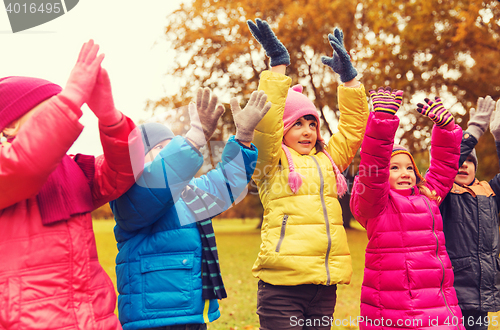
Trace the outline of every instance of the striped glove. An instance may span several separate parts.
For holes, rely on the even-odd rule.
[[[451,113],[444,107],[440,98],[435,96],[435,101],[429,100],[431,99],[425,98],[424,101],[428,104],[417,103],[417,111],[421,114],[428,117],[437,125],[442,128],[453,122],[454,124],[454,119]]]
[[[388,86],[384,89],[383,87],[379,87],[378,91],[372,90],[368,91],[372,100],[373,108],[375,112],[383,112],[395,115],[402,103],[403,91],[401,90],[395,90],[391,92],[392,88]]]

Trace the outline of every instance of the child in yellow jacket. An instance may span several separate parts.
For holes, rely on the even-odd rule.
[[[339,73],[344,84],[339,87],[338,92],[340,115],[338,129],[326,145],[320,134],[318,112],[312,102],[303,94],[301,85],[290,88],[291,79],[284,74],[290,60],[287,50],[274,34],[267,23],[257,18],[256,23],[248,21],[251,32],[264,49],[271,60],[271,71],[266,71],[261,75],[259,89],[265,91],[273,105],[268,113],[256,127],[254,142],[259,151],[258,162],[253,178],[257,185],[264,210],[264,217],[261,235],[262,240],[261,249],[252,271],[254,276],[259,278],[257,311],[262,329],[288,329],[295,326],[318,329],[330,329],[336,300],[336,284],[349,284],[352,272],[351,259],[343,224],[341,208],[337,198],[347,191],[346,179],[340,174],[350,164],[362,141],[369,112],[364,87],[355,78],[357,74],[343,45],[343,34],[338,30],[328,36],[334,51],[333,58],[323,57],[322,61]]]

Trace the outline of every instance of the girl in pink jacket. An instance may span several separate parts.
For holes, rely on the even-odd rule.
[[[395,114],[402,102],[402,91],[393,91],[389,87],[370,92],[375,111],[370,114],[362,147],[359,175],[355,180],[351,201],[351,208],[356,219],[366,228],[369,241],[366,249],[365,268],[361,296],[361,312],[358,320],[360,329],[390,329],[394,328],[440,330],[445,329],[463,329],[461,313],[453,286],[453,273],[450,260],[446,251],[442,220],[438,206],[451,188],[458,169],[462,131],[454,122],[452,115],[444,108],[439,97],[433,101],[426,99],[426,104],[419,104],[417,111],[436,122],[432,131],[431,164],[425,180],[419,173],[412,156],[404,147],[394,145],[394,136],[399,125],[399,119]]]
[[[99,67],[104,55],[97,56],[98,48],[91,40],[82,47],[78,60],[64,89],[46,80],[27,77],[0,77],[0,132],[3,137],[0,146],[0,329],[98,329],[103,330],[122,329],[114,312],[116,304],[115,290],[110,279],[99,264],[90,213],[94,209],[121,195],[134,183],[128,139],[135,125],[114,107],[107,72]],[[82,114],[80,107],[86,102],[99,119],[99,126],[104,155],[96,159],[92,156],[79,155],[65,155],[84,127],[78,121]]]

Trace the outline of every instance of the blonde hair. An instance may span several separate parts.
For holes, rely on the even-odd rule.
[[[430,200],[433,201],[435,201],[440,204],[441,198],[440,196],[436,196],[437,194],[435,190],[432,190],[432,191],[428,188],[426,184],[426,179],[422,180],[417,184],[417,188],[419,189],[419,193],[425,196]]]
[[[19,120],[17,120],[9,127],[4,128],[2,132],[1,133],[2,137],[6,139],[14,138],[17,134],[19,130],[21,125],[21,121]]]
[[[43,101],[17,119],[8,124],[0,133],[1,134],[3,138],[8,139],[13,138],[18,134],[20,127],[40,109],[41,109],[42,105],[50,99],[46,99],[48,100]]]

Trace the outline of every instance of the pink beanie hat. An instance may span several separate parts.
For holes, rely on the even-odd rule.
[[[0,131],[2,131],[8,124],[24,115],[40,103],[62,91],[61,87],[46,80],[36,78],[16,76],[9,76],[11,77],[0,78]]]
[[[301,85],[296,85],[289,89],[288,95],[286,100],[283,118],[284,128],[283,137],[293,125],[298,119],[307,115],[312,115],[315,117],[318,124],[316,127],[317,133],[317,140],[322,142],[325,141],[321,138],[319,126],[320,122],[316,108],[306,95],[301,94],[303,89]],[[302,179],[300,174],[296,172],[291,154],[287,146],[282,142],[282,148],[287,158],[289,166],[289,174],[288,183],[293,193],[297,193],[297,192],[302,184]],[[329,159],[332,165],[336,175],[337,193],[339,197],[343,197],[347,191],[347,184],[346,180],[327,151],[323,149],[323,152]]]
[[[303,88],[301,85],[296,85],[289,89],[288,94],[285,105],[283,117],[284,129],[284,136],[288,131],[295,123],[298,119],[304,116],[308,115],[312,115],[315,117],[318,124],[317,127],[317,140],[323,141],[320,134],[320,130],[319,126],[320,122],[317,109],[311,100],[306,96],[302,94]]]

